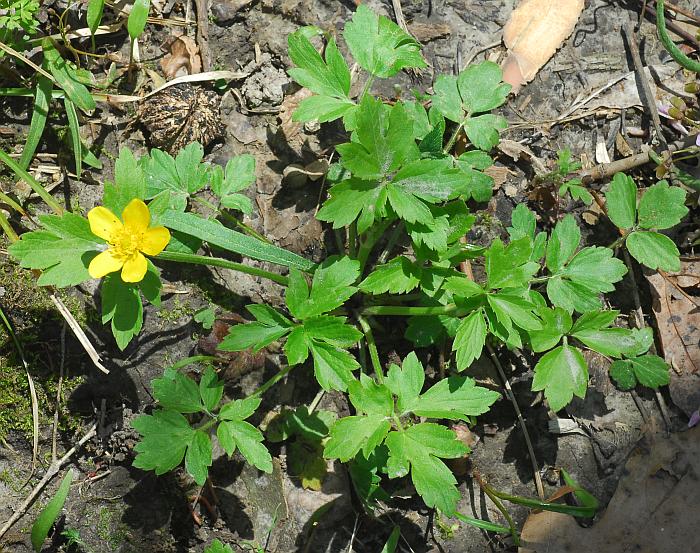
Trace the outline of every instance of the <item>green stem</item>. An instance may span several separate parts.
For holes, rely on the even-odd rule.
[[[242,229],[245,233],[266,243],[271,244],[271,241],[258,233],[248,225],[232,216],[228,213],[220,210],[217,206],[206,200],[199,197],[195,197],[194,200],[202,205],[208,207],[214,211],[219,213],[230,222]]]
[[[656,24],[660,40],[665,48],[674,60],[686,69],[700,74],[700,62],[693,60],[684,54],[672,40],[669,35],[666,28],[664,8],[664,0],[657,0],[656,5],[656,11],[657,19]]]
[[[489,485],[482,485],[482,489],[493,502],[500,512],[501,512],[508,523],[512,537],[516,546],[519,546],[519,537],[513,520],[509,513],[500,500],[498,495]]]
[[[250,397],[258,397],[260,396],[282,379],[287,376],[296,365],[288,365],[283,369],[260,386]]]
[[[361,315],[390,316],[428,316],[437,315],[462,316],[468,313],[468,310],[460,309],[454,304],[449,304],[444,306],[427,307],[407,306],[374,306],[366,307],[361,310]]]
[[[16,242],[19,238],[15,231],[11,226],[8,220],[2,212],[0,212],[0,229],[2,229],[8,237],[11,242]]]
[[[449,154],[456,141],[456,140],[464,125],[464,121],[461,121],[451,136],[448,142],[443,151],[444,154]]]
[[[513,528],[509,528],[491,522],[486,520],[470,517],[459,512],[454,513],[455,518],[461,521],[487,531],[498,533],[511,533]]]
[[[391,234],[390,234],[385,247],[380,255],[378,259],[378,264],[384,264],[397,242],[400,234],[403,228],[403,221],[399,221],[394,229],[393,229]]]
[[[288,281],[287,277],[268,271],[258,268],[220,258],[209,257],[200,255],[175,252],[163,251],[154,259],[183,263],[221,267],[230,269],[255,276],[266,278],[284,286],[288,285]]]
[[[54,212],[59,215],[63,214],[64,210],[61,206],[46,190],[38,181],[25,170],[5,152],[0,149],[0,160],[8,166],[15,174],[19,178],[25,181],[37,195],[39,195]]]
[[[575,506],[559,503],[547,502],[529,498],[507,494],[507,493],[498,491],[486,485],[484,489],[485,493],[489,494],[489,492],[496,497],[507,501],[534,509],[538,509],[567,514],[574,516],[586,517],[591,518],[595,513],[595,509],[591,507],[585,507]]]
[[[363,88],[363,90],[360,96],[360,103],[364,97],[368,94],[375,77],[372,75],[370,75]]]
[[[375,340],[370,326],[367,320],[363,316],[358,314],[357,319],[363,331],[370,354],[371,361],[378,380],[382,384],[384,381],[384,377],[381,365]]]

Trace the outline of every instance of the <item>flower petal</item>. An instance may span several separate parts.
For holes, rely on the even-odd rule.
[[[156,256],[166,247],[169,242],[171,237],[168,229],[164,227],[154,227],[148,229],[144,232],[140,249],[144,253],[150,256]]]
[[[137,253],[125,262],[122,270],[121,275],[123,281],[132,283],[139,282],[144,279],[148,267],[146,258],[141,253]]]
[[[110,273],[117,271],[122,268],[123,264],[122,260],[114,256],[112,248],[107,250],[97,255],[89,264],[88,271],[92,278],[101,278]]]
[[[90,225],[91,232],[97,236],[105,240],[110,241],[113,235],[120,231],[123,227],[121,221],[108,209],[102,206],[98,206],[90,210],[87,215]]]
[[[131,200],[122,213],[122,219],[126,227],[129,227],[132,232],[142,232],[146,230],[150,223],[150,211],[144,202],[137,198],[132,200]]]

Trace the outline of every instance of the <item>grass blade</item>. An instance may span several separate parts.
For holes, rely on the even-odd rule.
[[[67,96],[64,100],[69,126],[71,140],[74,156],[76,174],[80,180],[82,170],[82,147],[80,135],[80,127],[77,112],[73,103]]]
[[[50,99],[52,95],[53,84],[51,80],[40,74],[38,76],[34,99],[34,107],[29,131],[23,152],[20,159],[19,164],[23,169],[27,169],[30,164],[43,133],[48,115]]]
[[[50,530],[61,511],[70,490],[70,485],[73,478],[73,471],[71,468],[64,477],[58,490],[55,495],[41,512],[32,527],[31,534],[31,541],[35,551],[39,552]]]
[[[268,244],[257,239],[229,229],[214,221],[207,220],[193,214],[177,212],[171,210],[163,214],[160,219],[160,223],[167,227],[195,237],[231,252],[261,261],[266,261],[312,273],[315,266],[314,262],[287,250]]]
[[[456,512],[454,517],[463,522],[484,530],[497,533],[504,533],[508,534],[511,533],[511,528],[500,525],[481,519],[470,517],[459,512]]]
[[[64,210],[60,205],[44,188],[41,184],[5,152],[0,149],[0,161],[7,165],[15,174],[20,179],[25,181],[37,195],[39,195],[54,212],[59,215],[63,214]]]

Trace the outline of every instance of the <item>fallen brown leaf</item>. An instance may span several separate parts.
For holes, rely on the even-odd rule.
[[[522,0],[518,6],[512,13],[504,28],[503,39],[508,51],[508,56],[503,64],[504,80],[513,86],[513,92],[517,93],[522,85],[531,81],[540,69],[554,54],[564,41],[572,32],[584,7],[584,0]]]
[[[202,70],[202,64],[198,46],[193,39],[185,35],[176,37],[169,45],[169,53],[164,56],[160,63],[162,69],[167,79],[170,80],[178,76],[200,73]]]
[[[671,366],[669,390],[674,403],[689,416],[700,406],[700,339],[700,297],[696,288],[698,275],[700,277],[700,261],[681,261],[681,272],[662,275],[656,272],[645,274],[650,284],[653,298],[653,309],[659,334],[662,352],[666,360]]]
[[[700,427],[686,432],[664,436],[660,434],[649,435],[642,439],[626,463],[624,472],[617,489],[602,517],[592,528],[581,528],[573,517],[564,514],[545,511],[529,515],[521,533],[523,544],[518,553],[584,553],[597,552],[606,553],[634,551],[641,553],[676,553],[680,551],[695,551],[700,545],[700,535],[697,531],[697,496],[700,471]]]

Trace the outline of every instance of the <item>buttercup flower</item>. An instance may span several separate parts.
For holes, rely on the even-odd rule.
[[[88,270],[91,277],[100,278],[110,273],[121,270],[122,280],[126,282],[141,282],[147,271],[147,261],[143,254],[155,257],[164,249],[170,240],[170,232],[164,227],[150,227],[150,211],[141,199],[133,199],[122,212],[122,222],[108,209],[102,206],[95,207],[87,213],[92,233],[108,242],[108,247],[91,261]]]

